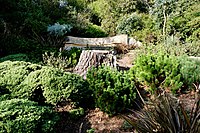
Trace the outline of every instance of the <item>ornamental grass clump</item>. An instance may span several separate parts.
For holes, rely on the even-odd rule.
[[[165,93],[163,94],[158,96],[156,99],[148,101],[149,102],[144,102],[144,108],[139,111],[134,111],[129,115],[122,115],[122,117],[134,127],[138,133],[146,133],[144,132],[153,133],[199,133],[200,131],[200,99],[198,98],[197,98],[195,103],[189,113],[184,107],[183,104],[177,99],[171,95]]]

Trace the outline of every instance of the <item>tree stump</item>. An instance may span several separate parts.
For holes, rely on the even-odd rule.
[[[101,65],[104,65],[114,67],[116,68],[116,56],[111,53],[110,51],[106,50],[83,50],[80,56],[79,61],[77,65],[74,70],[74,73],[79,74],[79,75],[84,77],[85,78],[86,78],[87,72],[87,71],[93,67],[97,67]]]

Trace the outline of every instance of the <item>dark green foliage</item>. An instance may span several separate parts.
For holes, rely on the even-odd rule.
[[[197,0],[190,1],[186,0],[179,0],[176,4],[176,12],[175,12],[172,14],[171,15],[173,19],[169,19],[168,25],[170,26],[168,28],[169,34],[174,34],[179,37],[181,41],[191,42],[196,41],[198,41],[200,38],[200,30],[199,32],[200,26],[200,14],[199,1]]]
[[[13,54],[15,55],[10,55],[0,58],[0,62],[6,61],[10,60],[8,61],[29,61],[29,59],[27,55],[25,54]]]
[[[67,51],[63,51],[62,54],[64,56],[66,56],[69,61],[70,62],[69,67],[75,67],[77,64],[79,60],[80,56],[82,52],[82,50],[78,48],[74,47],[72,48],[71,49]]]
[[[89,82],[90,88],[93,92],[94,100],[95,98],[95,103],[96,107],[98,107],[103,111],[109,114],[110,115],[114,115],[125,110],[126,108],[130,108],[136,97],[136,93],[135,86],[134,82],[129,79],[129,75],[127,73],[119,72],[117,70],[101,66],[103,67],[96,68],[95,70],[95,68],[88,72],[87,77],[87,81]]]
[[[54,112],[53,112],[51,108],[43,106],[43,107],[34,102],[22,99],[14,99],[10,100],[0,101],[0,132],[3,133],[15,133],[13,132],[22,133],[34,133],[39,132],[46,133],[53,132],[54,128],[54,126],[58,120],[58,115]]]
[[[1,86],[0,89],[0,101],[2,101],[10,99],[10,93],[11,93],[8,89],[3,86]]]
[[[133,67],[132,67],[130,72],[135,76],[136,80],[140,82],[144,87],[148,87],[148,89],[149,91],[154,93],[158,87],[169,87],[172,92],[174,93],[179,90],[179,89],[182,85],[180,70],[180,64],[178,58],[175,57],[161,52],[160,52],[156,54],[147,53],[146,55],[142,55],[136,59],[136,60]]]
[[[85,112],[83,108],[79,108],[77,109],[73,109],[69,111],[69,114],[70,118],[74,119],[75,120],[79,119],[81,117],[85,114]]]
[[[180,57],[181,65],[181,67],[180,72],[185,86],[188,87],[193,87],[193,83],[194,84],[198,85],[200,82],[200,61],[198,60],[193,59],[186,56],[187,57]]]
[[[91,92],[88,88],[88,83],[81,77],[77,75],[69,73],[63,73],[63,75],[62,76],[58,76],[54,74],[54,76],[49,77],[43,86],[44,86],[44,92],[43,94],[46,99],[46,102],[53,104],[58,104],[63,101],[70,100],[76,104],[76,105],[84,107],[88,107],[92,105],[88,104],[93,102],[91,98]],[[46,76],[50,76],[51,75],[50,73]],[[46,71],[45,73],[47,73]]]
[[[135,128],[138,133],[142,133],[146,132],[153,133],[157,132],[158,133],[174,133],[178,132],[185,133],[196,133],[200,132],[200,101],[198,98],[197,101],[189,112],[184,107],[177,99],[173,97],[168,94],[163,94],[165,95],[161,95],[154,100],[148,101],[147,103],[143,103],[145,104],[143,109],[139,111],[132,111],[132,115],[121,116],[126,120]]]
[[[105,31],[99,26],[95,25],[91,25],[91,23],[85,30],[85,32],[83,36],[90,37],[106,37],[107,35]]]
[[[37,45],[31,41],[31,40],[21,36],[12,34],[10,35],[1,35],[0,37],[1,49],[4,56],[10,54],[26,53],[31,51],[35,49],[36,46],[37,48]]]
[[[131,15],[122,17],[124,18],[122,20],[118,25],[117,28],[118,33],[124,34],[128,34],[129,35],[136,31],[141,30],[142,30],[144,24],[143,23],[141,19],[138,15],[134,14]]]
[[[77,32],[71,34],[78,36],[82,35],[86,32],[82,29],[91,29],[86,27],[88,27],[89,19],[87,22],[87,13],[77,12],[79,10],[74,8],[76,5],[71,4],[67,4],[62,7],[59,4],[60,0],[48,1],[50,0],[31,1],[17,0],[19,1],[9,0],[1,0],[0,5],[7,5],[0,8],[0,27],[2,32],[0,32],[0,41],[1,45],[0,52],[0,56],[5,56],[9,54],[24,53],[29,53],[36,52],[40,50],[46,49],[46,47],[55,47],[57,48],[63,45],[63,38],[70,33],[65,34],[65,36],[60,37],[56,37],[48,35],[47,28],[50,25],[55,24],[53,23],[68,24],[72,25],[76,28],[82,32],[76,35]],[[83,5],[78,1],[74,4],[80,4],[83,9]],[[41,56],[42,52],[40,52],[40,55],[35,56]],[[96,30],[99,31],[101,30]]]
[[[9,91],[12,98],[26,98],[31,100],[36,101],[43,105],[44,102],[55,105],[59,104],[63,101],[70,100],[76,104],[76,105],[86,107],[90,106],[91,105],[87,103],[90,101],[92,102],[91,96],[91,92],[88,88],[88,83],[81,77],[77,75],[69,73],[66,73],[58,69],[52,67],[42,66],[25,62],[20,62],[16,61],[14,62],[6,61],[2,63],[0,63],[0,85],[2,93],[3,95],[5,91]]]

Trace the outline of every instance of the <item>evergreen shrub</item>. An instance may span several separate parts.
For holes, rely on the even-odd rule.
[[[124,72],[119,72],[116,70],[109,67],[104,67],[102,66],[98,68],[94,68],[88,72],[87,77],[87,82],[88,80],[90,86],[89,87],[93,92],[94,99],[96,107],[98,107],[103,111],[109,114],[110,115],[114,115],[125,110],[126,108],[130,108],[132,105],[136,97],[136,91],[134,82],[130,80],[129,75],[128,73]]]
[[[197,60],[189,58],[186,56],[184,57],[180,57],[180,62],[181,66],[180,71],[185,87],[193,88],[194,87],[193,84],[194,84],[198,85],[200,82],[200,62]]]
[[[143,86],[147,87],[149,91],[153,93],[158,90],[156,89],[158,88],[167,87],[171,90],[170,91],[174,93],[180,89],[180,88],[183,84],[181,80],[180,67],[180,63],[177,57],[161,52],[160,52],[156,54],[154,53],[147,53],[146,55],[142,55],[135,60],[134,65],[129,72],[132,73],[134,77],[135,75],[136,80],[140,82]]]
[[[3,133],[34,133],[38,132],[45,133],[53,132],[54,130],[54,126],[59,119],[58,115],[54,112],[51,108],[43,106],[40,106],[35,102],[23,99],[14,99],[10,100],[0,101],[0,132]]]
[[[88,83],[81,77],[75,74],[68,73],[64,72],[63,71],[52,67],[42,66],[25,62],[20,62],[16,61],[14,62],[6,61],[2,63],[0,63],[0,86],[2,93],[3,96],[5,93],[3,93],[3,89],[9,91],[10,96],[13,98],[26,98],[30,100],[36,101],[42,104],[45,102],[49,104],[57,105],[63,101],[70,100],[76,104],[76,105],[85,106],[89,105],[87,102],[91,101],[91,93],[88,89]]]
[[[107,34],[101,27],[96,25],[91,24],[89,25],[88,26],[85,30],[85,34],[84,32],[85,36],[90,37],[106,37],[107,35]]]
[[[124,34],[128,34],[129,35],[134,32],[140,30],[144,29],[143,28],[143,24],[144,25],[141,18],[137,15],[136,14],[132,14],[128,16],[124,16],[121,22],[118,24],[117,29],[118,33]]]
[[[49,103],[54,104],[52,105],[58,104],[63,101],[70,100],[76,105],[84,107],[88,107],[90,106],[89,102],[92,103],[92,99],[91,97],[92,93],[88,88],[89,85],[88,84],[83,78],[78,75],[69,73],[63,73],[63,75],[61,76],[54,75],[47,80],[43,86],[44,86],[44,92],[43,94],[46,99],[46,102]]]
[[[30,73],[36,70],[41,69],[41,66],[39,65],[29,63],[21,61],[16,61],[12,62],[10,61],[6,61],[1,63],[0,64],[0,83],[1,87],[3,86],[11,91],[14,91],[21,83],[26,77]]]
[[[27,55],[25,54],[19,53],[21,54],[14,54],[10,55],[0,58],[0,62],[11,60],[9,61],[28,61],[29,59]]]

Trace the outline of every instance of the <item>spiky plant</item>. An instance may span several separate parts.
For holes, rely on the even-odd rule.
[[[139,111],[132,111],[132,115],[122,115],[123,118],[127,121],[135,128],[138,133],[146,133],[144,132],[153,133],[200,133],[200,101],[199,96],[197,97],[195,102],[190,112],[190,113],[184,108],[182,103],[177,99],[169,94],[163,93],[163,94],[159,96],[154,100],[149,101],[151,102],[145,103],[144,104],[144,108]]]

